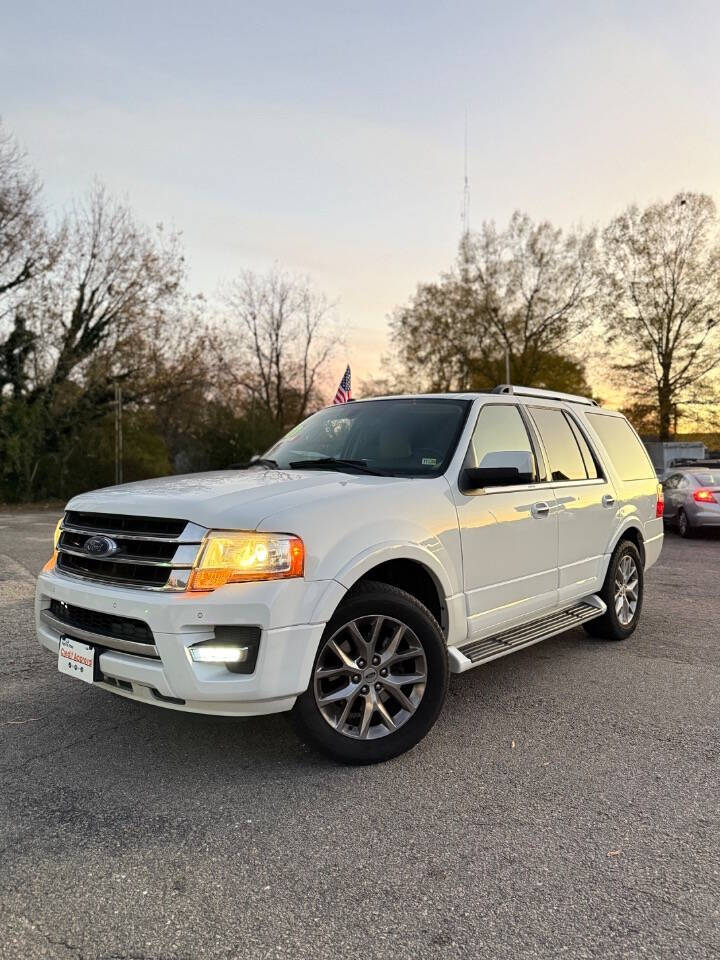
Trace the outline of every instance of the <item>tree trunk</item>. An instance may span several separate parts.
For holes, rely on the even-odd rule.
[[[658,412],[659,432],[659,442],[666,442],[670,440],[673,409],[673,399],[671,389],[667,383],[661,383],[658,388],[658,400],[659,408]]]

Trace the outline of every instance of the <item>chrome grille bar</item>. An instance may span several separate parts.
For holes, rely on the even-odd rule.
[[[151,559],[144,559],[137,557],[128,557],[118,553],[112,555],[111,560],[115,563],[131,564],[135,565],[170,568],[177,569],[191,569],[193,565],[192,559],[189,563],[179,563],[174,560],[170,561],[163,561]],[[64,553],[83,558],[88,560],[88,554],[82,551],[59,544],[59,549]]]
[[[208,529],[194,523],[188,522],[182,533],[178,537],[126,533],[120,530],[94,528],[90,529],[74,525],[68,522],[63,518],[62,529],[71,532],[91,536],[101,536],[105,535],[122,539],[166,543],[200,543]]]

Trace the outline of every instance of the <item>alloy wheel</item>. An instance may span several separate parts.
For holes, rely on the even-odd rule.
[[[424,650],[417,636],[409,626],[392,617],[378,615],[361,617],[345,623],[326,641],[316,662],[313,680],[314,697],[321,715],[336,732],[351,738],[365,740],[387,736],[403,726],[416,712],[424,694],[427,681],[427,663]]]
[[[632,621],[638,606],[639,594],[639,578],[637,566],[632,556],[627,554],[621,558],[617,568],[615,580],[615,611],[620,624],[626,628]]]

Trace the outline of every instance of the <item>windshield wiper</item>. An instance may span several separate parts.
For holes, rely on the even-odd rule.
[[[342,458],[328,457],[308,459],[290,462],[289,466],[294,469],[304,469],[313,468],[345,471],[350,470],[377,476],[385,476],[386,474],[373,469],[367,465],[366,461]]]
[[[257,458],[247,463],[237,464],[232,464],[225,468],[229,470],[246,470],[256,466],[263,467],[267,469],[279,469],[279,465],[274,459],[266,458]]]

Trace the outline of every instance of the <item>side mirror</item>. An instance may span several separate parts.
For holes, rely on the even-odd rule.
[[[465,468],[461,471],[459,486],[463,492],[489,487],[518,485],[533,482],[532,473],[522,472],[515,467],[479,467],[477,468]]]

